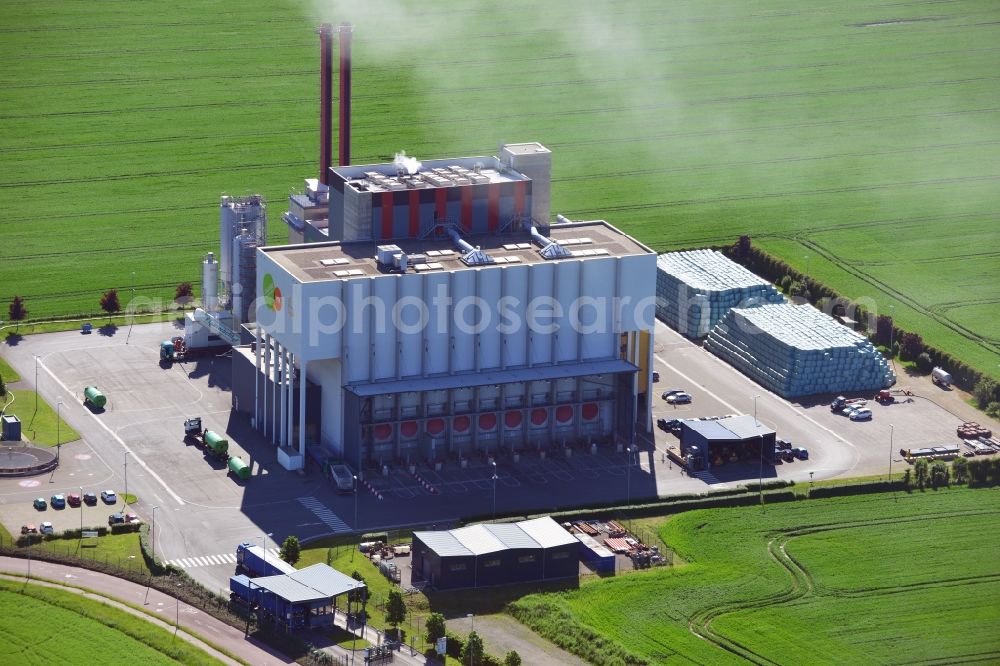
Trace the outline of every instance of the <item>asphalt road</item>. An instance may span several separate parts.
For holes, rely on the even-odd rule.
[[[755,394],[758,418],[798,445],[808,447],[811,459],[778,466],[730,465],[689,478],[662,456],[666,446],[677,442],[675,436],[655,430],[632,466],[616,450],[575,448],[571,456],[525,453],[517,463],[511,457],[499,457],[495,476],[486,459],[473,459],[465,469],[451,463],[439,471],[420,467],[415,477],[406,469],[391,469],[387,477],[370,470],[371,491],[364,487],[357,495],[338,495],[318,472],[289,473],[277,464],[273,446],[230,411],[229,358],[208,358],[162,368],[158,362],[158,344],[176,331],[168,322],[82,335],[78,332],[43,334],[8,341],[2,354],[24,377],[19,388],[33,387],[37,353],[39,393],[52,405],[63,400],[62,415],[83,437],[61,448],[61,466],[48,476],[0,480],[0,517],[13,533],[24,522],[53,521],[57,530],[79,526],[78,510],[47,511],[44,519],[30,507],[33,497],[107,488],[126,490],[139,496],[133,511],[155,525],[155,548],[162,559],[174,562],[211,589],[227,594],[236,545],[243,541],[265,542],[273,550],[290,533],[304,539],[326,534],[409,525],[447,526],[464,516],[516,515],[580,505],[709,490],[710,485],[744,483],[759,477],[807,480],[886,473],[889,460],[889,421],[894,422],[893,465],[900,465],[899,446],[952,442],[957,417],[927,401],[874,408],[874,421],[858,424],[831,413],[824,402],[793,404],[767,392],[724,363],[658,322],[656,345],[657,390],[683,387],[694,395],[694,404],[675,408],[654,397],[654,417],[688,417],[753,412]],[[198,415],[210,429],[227,434],[231,453],[251,462],[252,478],[242,483],[226,473],[225,465],[183,439],[183,419]],[[82,404],[82,390],[96,384],[110,399],[106,408],[95,412]],[[111,507],[85,510],[103,523]]]

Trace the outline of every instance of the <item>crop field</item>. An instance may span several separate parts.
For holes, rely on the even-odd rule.
[[[355,23],[353,162],[383,161],[402,149],[419,158],[492,153],[499,141],[539,140],[554,150],[553,210],[574,217],[604,217],[659,250],[729,243],[742,233],[851,298],[872,300],[877,308],[983,371],[1000,376],[1000,342],[994,322],[1000,311],[1000,237],[996,199],[1000,170],[1000,7],[989,0],[888,3],[858,0],[807,6],[788,0],[749,3],[641,0],[619,3],[371,0],[365,3],[256,0],[235,4],[212,0],[122,4],[120,0],[60,1],[59,10],[27,0],[5,0],[0,43],[0,162],[0,305],[19,293],[33,317],[95,312],[102,291],[112,287],[144,299],[169,302],[178,281],[198,282],[200,255],[216,248],[219,194],[263,193],[271,203],[270,241],[286,238],[280,218],[287,194],[317,172],[318,47],[312,29],[321,19]]]
[[[152,665],[165,664],[219,664],[217,660],[164,630],[118,609],[65,591],[0,580],[0,611],[4,620],[0,625],[0,662],[10,665],[86,664],[101,663],[115,664],[140,663]]]
[[[677,567],[584,582],[577,591],[526,597],[514,603],[515,615],[554,640],[583,628],[655,664],[722,663],[794,664],[879,663],[886,664],[994,662],[1000,659],[1000,609],[995,602],[1000,594],[1000,567],[994,555],[1000,548],[1000,489],[953,489],[934,492],[813,500],[755,508],[702,510],[679,515],[664,522],[659,534],[687,564]]]

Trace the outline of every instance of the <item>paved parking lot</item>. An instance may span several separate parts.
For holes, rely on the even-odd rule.
[[[168,322],[86,335],[72,332],[28,336],[3,347],[3,354],[26,380],[20,386],[30,388],[34,375],[34,354],[39,356],[39,392],[52,405],[63,399],[62,415],[83,437],[62,448],[62,465],[48,476],[0,480],[0,519],[15,534],[24,522],[52,521],[58,529],[79,526],[79,509],[37,512],[30,507],[33,497],[107,488],[123,492],[126,460],[129,491],[140,497],[133,510],[149,523],[155,519],[157,550],[162,558],[176,562],[213,589],[225,589],[232,570],[231,554],[240,541],[254,541],[275,549],[289,533],[304,538],[325,534],[416,524],[446,526],[465,515],[491,516],[493,509],[493,470],[483,458],[470,460],[467,469],[450,462],[440,470],[419,466],[417,479],[405,469],[390,469],[388,476],[368,474],[375,493],[363,489],[356,496],[336,494],[328,481],[314,471],[304,474],[286,472],[277,464],[273,446],[230,411],[229,359],[212,357],[167,368],[158,365],[158,343],[176,330]],[[655,368],[662,374],[654,401],[654,419],[752,412],[756,394],[758,418],[798,445],[809,447],[810,459],[780,466],[728,465],[692,479],[662,455],[677,438],[659,431],[644,436],[629,468],[625,455],[603,447],[595,454],[576,448],[570,457],[525,453],[517,463],[503,454],[497,458],[496,504],[498,514],[514,514],[687,492],[704,492],[710,485],[768,478],[807,479],[884,473],[889,461],[889,422],[895,423],[893,464],[899,464],[899,447],[953,442],[957,417],[926,400],[886,407],[874,405],[875,421],[858,424],[830,413],[824,402],[791,404],[763,390],[725,364],[658,323]],[[251,463],[252,477],[243,483],[228,475],[223,463],[183,440],[183,419],[195,415],[230,439],[230,451]],[[110,399],[106,409],[95,413],[81,404],[83,386],[98,385]],[[693,405],[669,407],[657,394],[665,388],[685,388],[695,396]],[[105,524],[111,507],[85,508],[84,524]]]

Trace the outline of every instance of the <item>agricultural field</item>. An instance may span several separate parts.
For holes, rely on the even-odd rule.
[[[351,20],[355,25],[353,162],[385,161],[401,149],[419,158],[492,153],[499,141],[539,140],[554,150],[553,210],[574,217],[603,217],[659,250],[732,243],[740,233],[850,297],[864,300],[980,370],[1000,377],[1000,341],[993,323],[1000,312],[1000,241],[995,195],[1000,175],[1000,6],[988,0],[890,4],[853,0],[819,6],[779,0],[752,3],[638,0],[616,3],[373,0],[365,3],[252,0],[236,5],[215,0],[132,5],[127,13],[117,0],[60,3],[60,11],[25,0],[6,0],[0,52],[4,97],[0,104],[0,210],[0,305],[21,294],[32,317],[96,312],[101,291],[112,287],[150,302],[168,303],[178,281],[198,281],[200,255],[217,247],[219,194],[263,193],[271,203],[270,241],[286,238],[280,218],[287,194],[315,175],[317,158],[317,22]]]
[[[113,607],[66,591],[0,580],[0,614],[4,619],[0,633],[0,662],[7,664],[93,664],[97,655],[94,650],[99,646],[100,663],[187,664],[216,664],[221,663],[183,640],[175,639],[165,630]]]
[[[1000,489],[953,489],[803,501],[760,508],[715,509],[689,512],[667,519],[659,534],[687,564],[677,567],[584,582],[577,591],[526,597],[514,603],[514,615],[558,643],[560,636],[592,635],[591,642],[603,640],[618,645],[653,664],[724,663],[947,663],[1000,660],[1000,609],[994,601],[1000,594],[1000,567],[994,555],[1000,548]],[[626,663],[609,659],[604,664]]]

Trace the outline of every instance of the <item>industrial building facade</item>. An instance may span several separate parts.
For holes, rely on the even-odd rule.
[[[438,590],[483,587],[534,581],[573,578],[579,575],[579,542],[550,517],[514,523],[474,525],[452,530],[414,532],[412,552],[412,579]]]
[[[655,303],[655,252],[603,221],[565,222],[550,227],[534,220],[540,206],[547,219],[549,152],[538,144],[503,146],[501,156],[467,170],[453,160],[427,163],[416,174],[384,175],[403,171],[400,165],[332,168],[330,181],[342,180],[344,197],[331,185],[326,221],[291,206],[285,217],[294,238],[297,224],[305,237],[340,236],[344,239],[257,249],[256,345],[234,356],[234,373],[254,377],[253,386],[234,381],[239,408],[279,446],[279,462],[292,470],[304,466],[308,446],[364,470],[365,466],[461,458],[503,450],[515,452],[590,443],[632,443],[637,428],[650,428],[649,388]],[[323,187],[317,187],[307,200],[319,207]],[[484,203],[473,188],[486,187]]]

